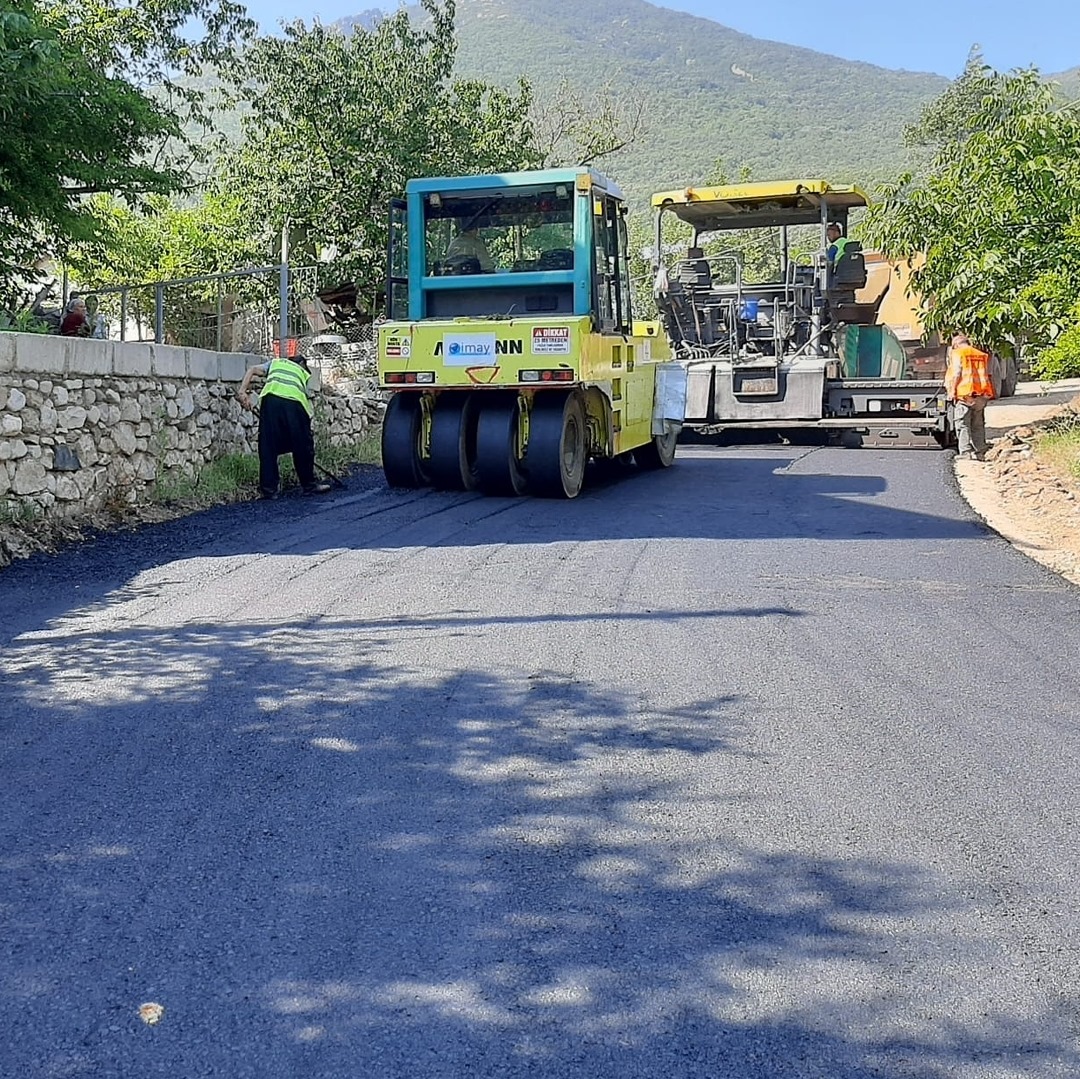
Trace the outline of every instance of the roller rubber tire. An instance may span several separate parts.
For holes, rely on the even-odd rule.
[[[429,474],[434,487],[445,490],[474,490],[478,486],[477,461],[477,412],[475,395],[466,393],[444,393],[438,398],[431,421]]]
[[[654,436],[650,442],[633,450],[634,457],[638,467],[647,470],[655,470],[669,467],[673,464],[680,430],[676,428],[664,436]]]
[[[391,398],[387,407],[382,426],[382,459],[384,473],[388,486],[398,488],[418,488],[426,485],[429,481],[419,450],[423,422],[421,401],[418,394],[395,393]]]
[[[547,392],[536,395],[530,417],[529,438],[525,461],[530,493],[547,497],[574,498],[581,492],[588,457],[586,442],[585,409],[580,396],[576,393]]]
[[[516,397],[492,396],[492,400],[482,401],[476,426],[476,466],[477,488],[487,495],[508,496],[520,495],[526,490],[526,480],[516,456],[515,447],[518,425],[518,407]]]

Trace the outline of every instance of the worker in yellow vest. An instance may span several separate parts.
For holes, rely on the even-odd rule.
[[[843,234],[841,226],[835,222],[830,222],[826,228],[827,244],[826,256],[830,269],[835,269],[836,265],[843,256],[845,248],[850,241]]]
[[[249,391],[254,379],[261,376],[266,380],[258,397],[260,405],[258,443],[260,463],[260,492],[263,499],[278,499],[280,479],[278,461],[279,455],[291,453],[297,476],[306,494],[321,494],[330,491],[330,485],[316,481],[314,470],[315,460],[312,424],[313,409],[307,394],[307,386],[310,375],[306,358],[299,355],[292,359],[276,359],[250,367],[245,373],[238,392],[238,398],[244,409],[253,410],[254,404]]]
[[[953,404],[953,421],[958,440],[958,452],[961,457],[981,460],[986,450],[985,423],[985,407],[995,396],[990,366],[992,360],[988,354],[974,347],[965,333],[957,333],[952,338],[945,378],[946,395]]]

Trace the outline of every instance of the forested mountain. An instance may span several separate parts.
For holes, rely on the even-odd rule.
[[[383,16],[383,12],[377,8],[371,8],[363,11],[356,15],[348,16],[336,21],[335,25],[347,32],[354,27],[359,27],[363,29],[371,29]],[[300,14],[299,18],[306,18]]]
[[[1052,79],[1061,85],[1063,93],[1067,100],[1074,101],[1080,98],[1080,66],[1065,72],[1052,76]]]
[[[457,0],[458,74],[513,86],[522,75],[530,81],[540,108],[550,103],[564,80],[583,96],[609,89],[617,95],[642,95],[648,104],[644,135],[630,148],[599,162],[601,168],[618,178],[634,201],[645,201],[651,192],[706,179],[719,159],[723,171],[733,179],[747,166],[755,179],[815,176],[870,185],[895,175],[907,160],[901,139],[904,127],[915,120],[922,105],[937,97],[949,83],[939,75],[885,69],[739,33],[714,21],[658,7],[643,0],[595,0],[585,7],[577,0]],[[369,27],[382,16],[375,8],[335,22],[346,34],[355,26]],[[1071,99],[1080,96],[1080,67],[1055,77]],[[225,115],[220,124],[232,138],[237,134],[237,116]]]
[[[634,147],[604,162],[605,169],[617,176],[636,200],[653,191],[704,179],[718,157],[731,177],[748,165],[755,178],[822,175],[841,181],[873,181],[891,175],[903,162],[902,130],[948,83],[941,76],[889,70],[747,36],[709,20],[653,6],[643,0],[596,0],[584,6],[577,0],[460,0],[458,7],[460,73],[508,83],[525,74],[542,102],[564,78],[580,89],[598,89],[608,83],[618,91],[645,93],[650,117],[646,136]]]

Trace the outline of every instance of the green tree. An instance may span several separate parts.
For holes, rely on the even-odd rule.
[[[68,48],[29,0],[16,0],[12,8],[0,14],[0,280],[10,289],[19,270],[56,247],[65,237],[88,235],[95,221],[82,207],[81,197],[93,191],[112,190],[128,193],[167,189],[175,179],[143,162],[155,140],[175,133],[175,124],[162,107],[120,79],[111,78],[91,65],[78,49]]]
[[[80,284],[94,290],[230,272],[244,266],[269,265],[271,253],[259,250],[249,231],[237,195],[213,185],[195,202],[180,203],[162,195],[149,196],[136,210],[109,196],[94,196],[89,205],[99,224],[97,235],[70,246],[66,262]],[[253,278],[239,277],[226,281],[194,282],[170,290],[166,307],[166,329],[175,339],[194,344],[204,343],[185,336],[186,329],[198,323],[201,315],[225,297],[230,305],[256,304],[273,305],[277,299],[277,277],[261,275]],[[134,288],[128,295],[128,316],[136,321],[153,320],[154,288]],[[114,320],[120,316],[120,298],[114,294],[102,296],[102,309]]]
[[[925,109],[907,137],[921,157],[918,169],[885,186],[866,223],[866,239],[892,257],[925,256],[925,262],[912,275],[912,288],[924,298],[924,321],[929,329],[963,328],[986,346],[1020,355],[1026,346],[1043,349],[1080,318],[1075,302],[1080,290],[1080,116],[1075,105],[1062,106],[1053,87],[1044,83],[1035,70],[999,74],[986,66],[976,52],[962,75],[939,99]]]
[[[248,230],[237,194],[212,186],[194,203],[179,203],[161,194],[147,197],[137,210],[110,196],[100,195],[91,199],[88,207],[100,225],[96,236],[71,246],[66,263],[79,275],[80,280],[98,287],[168,280],[231,271],[246,264],[268,265],[270,252],[260,251]]]
[[[77,50],[89,66],[112,79],[121,79],[152,99],[180,128],[176,141],[159,147],[159,158],[175,164],[189,162],[192,152],[202,152],[194,129],[211,125],[216,91],[205,83],[205,76],[233,66],[239,48],[252,39],[256,27],[238,0],[87,0],[74,5],[61,0],[34,0],[36,10],[68,49]]]
[[[388,199],[402,193],[409,177],[500,171],[534,165],[537,157],[529,116],[530,92],[525,84],[510,92],[476,80],[454,81],[454,0],[420,0],[427,19],[413,22],[404,8],[369,27],[355,26],[349,35],[334,28],[295,22],[284,27],[284,37],[260,39],[237,70],[252,111],[244,123],[245,143],[224,162],[226,183],[243,196],[253,232],[271,239],[288,223],[291,234],[304,236],[305,257],[328,256],[341,281],[353,281],[370,304],[382,283]]]
[[[177,189],[184,183],[184,173],[163,154],[167,145],[183,142],[182,122],[200,111],[199,95],[176,90],[173,75],[217,57],[251,26],[229,0],[164,0],[133,6],[117,0],[92,0],[81,7],[29,0],[0,0],[0,219],[0,299],[10,303],[28,269],[43,258],[62,252],[70,242],[87,241],[101,225],[85,201],[93,194],[108,191],[128,200]]]

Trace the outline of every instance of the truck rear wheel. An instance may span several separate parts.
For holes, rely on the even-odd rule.
[[[1001,397],[1010,397],[1015,396],[1019,379],[1019,363],[1016,358],[1010,357],[1005,363],[1005,368],[1002,383]]]
[[[444,393],[439,396],[432,416],[430,444],[431,459],[429,469],[433,486],[446,490],[473,490],[478,486],[477,461],[477,420],[474,394],[469,393]]]
[[[639,468],[653,470],[670,467],[674,461],[680,429],[674,426],[663,435],[654,436],[650,442],[633,450],[635,460]]]
[[[530,418],[529,439],[525,462],[530,492],[549,497],[575,498],[583,486],[587,458],[585,416],[584,406],[579,393],[548,393],[536,395]]]
[[[427,484],[429,479],[421,454],[423,430],[423,408],[419,393],[396,393],[390,398],[383,421],[381,447],[384,475],[389,486],[399,488],[418,488]]]
[[[493,395],[482,403],[476,425],[476,467],[477,487],[486,494],[511,496],[522,494],[526,487],[526,479],[521,469],[517,454],[519,416],[516,396]]]

